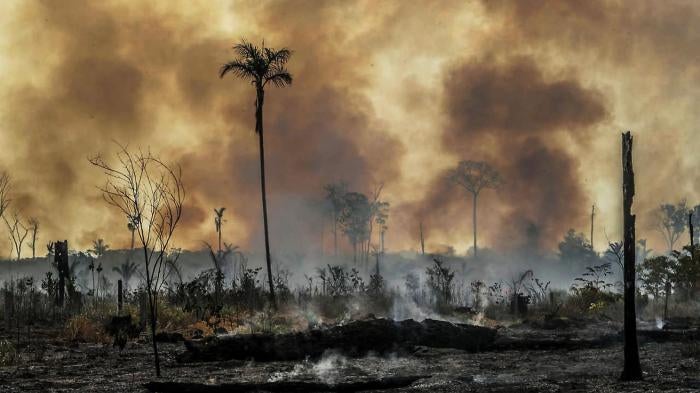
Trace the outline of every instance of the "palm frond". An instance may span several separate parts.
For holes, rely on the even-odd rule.
[[[223,78],[227,73],[231,73],[237,77],[250,78],[256,78],[255,70],[248,62],[236,59],[221,66],[219,73],[220,78]]]
[[[278,50],[271,48],[263,48],[265,55],[266,60],[268,64],[273,65],[277,65],[282,66],[288,62],[292,55],[292,51],[287,48],[282,48]]]
[[[233,49],[239,57],[243,59],[258,58],[262,57],[259,48],[245,39],[242,39],[241,42],[233,46]]]
[[[266,82],[264,83],[270,82],[277,87],[284,87],[292,84],[293,79],[290,73],[285,71],[285,72],[276,73],[266,78]]]

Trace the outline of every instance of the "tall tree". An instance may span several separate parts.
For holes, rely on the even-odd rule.
[[[99,239],[93,240],[93,247],[90,251],[96,255],[97,259],[100,259],[106,252],[109,248],[110,246],[101,238],[97,238]]]
[[[687,218],[688,210],[685,199],[676,204],[676,205],[667,203],[659,206],[655,213],[656,228],[662,235],[667,244],[669,253],[673,250],[676,242],[684,231],[687,223]]]
[[[215,222],[215,228],[217,233],[218,239],[218,254],[222,254],[222,232],[221,232],[223,220],[223,214],[225,210],[225,206],[218,209],[214,208],[215,216],[214,220]]]
[[[473,204],[472,214],[473,222],[473,241],[474,257],[477,257],[477,200],[480,193],[483,189],[496,188],[503,182],[498,172],[486,162],[474,161],[461,161],[456,168],[451,171],[449,177],[451,181],[460,186],[472,194]]]
[[[330,205],[330,211],[332,216],[333,224],[334,248],[334,256],[338,256],[338,227],[340,223],[340,219],[344,206],[344,197],[347,192],[347,184],[343,182],[340,182],[336,184],[328,184],[323,187],[326,192],[326,198]]]
[[[31,241],[29,245],[32,251],[32,259],[36,258],[36,243],[38,235],[39,226],[39,222],[37,218],[33,217],[32,216],[29,220],[29,224],[31,233]]]
[[[369,225],[372,217],[371,212],[372,208],[369,200],[366,195],[358,192],[347,192],[344,197],[344,208],[341,215],[340,220],[344,234],[346,235],[353,247],[353,262],[357,263],[358,249],[358,245],[362,246],[359,251],[361,256],[364,256],[363,250],[363,246],[369,237]]]
[[[130,220],[129,220],[127,224],[127,229],[130,231],[131,235],[131,247],[130,245],[131,250],[133,250],[135,246],[135,239],[136,223],[135,223]]]
[[[379,227],[380,241],[380,245],[379,249],[383,258],[385,251],[385,234],[388,229],[389,208],[390,206],[389,202],[382,201],[378,201],[375,216],[375,221]]]
[[[624,235],[623,239],[624,275],[624,367],[621,376],[621,380],[642,380],[642,374],[639,356],[636,326],[636,314],[635,303],[636,287],[635,282],[636,278],[635,241],[635,226],[636,216],[631,213],[635,191],[632,155],[632,145],[633,141],[630,131],[622,134],[623,210],[623,221]]]
[[[255,110],[255,132],[258,136],[259,146],[261,190],[267,271],[270,294],[270,300],[273,306],[276,307],[274,287],[271,265],[265,180],[265,174],[263,112],[265,88],[269,83],[277,87],[283,87],[292,84],[292,76],[285,67],[291,57],[292,53],[288,48],[276,49],[265,47],[264,43],[259,47],[244,40],[232,47],[238,57],[220,67],[219,75],[222,79],[228,72],[237,77],[251,81],[256,93]]]

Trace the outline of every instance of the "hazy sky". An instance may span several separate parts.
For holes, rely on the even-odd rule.
[[[197,247],[214,237],[213,207],[227,206],[224,240],[256,251],[261,236],[257,149],[253,128],[254,91],[247,82],[217,76],[218,67],[233,56],[230,47],[242,37],[274,47],[287,46],[295,51],[289,66],[295,80],[290,88],[269,90],[266,97],[266,134],[273,249],[313,244],[324,238],[326,251],[331,249],[329,230],[314,205],[322,196],[324,183],[345,180],[356,190],[368,193],[384,182],[383,196],[392,206],[386,244],[390,250],[418,248],[418,221],[424,221],[430,247],[451,244],[463,253],[471,242],[470,198],[445,180],[445,171],[461,159],[488,160],[503,174],[505,183],[499,191],[485,191],[480,202],[481,244],[509,248],[535,244],[550,251],[570,226],[587,234],[590,206],[597,205],[596,248],[620,237],[620,130],[631,129],[635,136],[638,236],[649,238],[654,248],[663,248],[651,226],[650,212],[658,203],[686,198],[691,205],[700,203],[697,168],[698,83],[700,79],[700,3],[695,1],[248,1],[12,1],[0,4],[0,147],[0,165],[13,177],[13,209],[41,221],[40,243],[67,238],[73,247],[85,248],[97,236],[116,247],[128,245],[127,221],[102,201],[98,188],[105,178],[86,161],[90,155],[114,153],[114,140],[135,147],[148,147],[162,158],[182,164],[189,198],[176,246]],[[0,254],[7,255],[10,247],[0,242]]]

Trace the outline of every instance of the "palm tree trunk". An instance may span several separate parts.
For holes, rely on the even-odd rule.
[[[264,150],[263,125],[263,115],[264,93],[262,87],[257,87],[256,114],[256,133],[258,134],[259,140],[261,190],[263,214],[265,245],[266,261],[270,294],[270,301],[273,307],[276,308],[276,302],[271,267],[271,261],[269,241],[268,218],[266,196],[265,167]]]
[[[474,193],[473,196],[473,240],[474,258],[478,257],[477,256],[477,198],[478,194]]]

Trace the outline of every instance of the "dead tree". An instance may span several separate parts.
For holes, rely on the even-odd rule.
[[[36,258],[36,253],[35,255],[36,247],[36,243],[38,234],[39,226],[39,221],[35,217],[31,217],[29,220],[29,224],[31,233],[31,243],[29,243],[29,245],[32,251],[32,259]]]
[[[120,210],[133,225],[144,256],[144,275],[146,282],[146,288],[156,376],[160,377],[160,361],[156,337],[158,306],[158,296],[166,282],[167,274],[166,256],[171,244],[172,237],[181,217],[185,191],[182,181],[182,173],[179,166],[170,166],[147,151],[129,152],[125,146],[120,146],[120,150],[116,155],[117,165],[108,164],[100,155],[90,159],[91,163],[102,170],[108,178],[101,190],[106,203]]]
[[[691,252],[692,254],[695,245],[694,244],[694,235],[693,216],[693,212],[691,209],[688,215],[688,223],[690,240]]]
[[[122,281],[121,279],[117,281],[117,305],[118,315],[121,315],[123,306],[123,286]]]
[[[25,239],[27,238],[30,229],[23,224],[18,212],[15,211],[9,219],[4,213],[2,217],[8,229],[9,236],[13,246],[18,262],[21,258],[21,253]]]
[[[643,379],[640,363],[636,327],[636,319],[635,300],[636,290],[635,279],[636,275],[635,268],[635,220],[636,216],[631,213],[635,189],[632,156],[633,139],[630,132],[622,133],[623,204],[624,250],[624,368],[620,379],[627,381]]]
[[[68,247],[67,240],[62,241],[57,241],[52,244],[54,259],[54,264],[58,272],[58,289],[56,293],[56,304],[62,308],[65,302],[66,281],[70,280],[70,268],[68,262]]]

